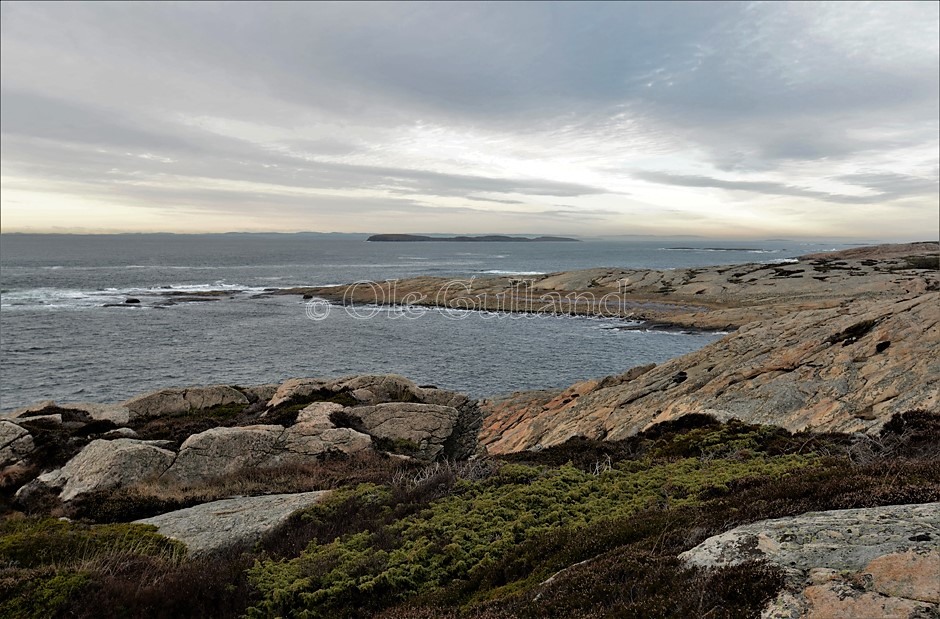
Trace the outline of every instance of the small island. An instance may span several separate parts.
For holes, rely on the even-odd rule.
[[[403,234],[375,234],[366,239],[370,242],[426,242],[430,241],[445,242],[580,242],[579,239],[555,236],[523,237],[500,235],[463,236],[443,237],[435,237],[423,235]]]

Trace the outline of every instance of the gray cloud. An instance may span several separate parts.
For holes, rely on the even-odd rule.
[[[634,173],[634,177],[648,182],[685,187],[713,188],[752,192],[760,194],[809,198],[840,204],[873,204],[901,198],[935,194],[938,189],[938,180],[896,174],[866,174],[846,175],[838,178],[844,182],[875,191],[875,194],[859,196],[855,195],[830,193],[777,182],[759,181],[733,181],[704,176],[671,174],[660,172],[647,171]]]
[[[159,200],[155,194],[134,193],[140,184],[176,183],[197,195],[200,183],[256,183],[282,190],[369,191],[383,194],[367,207],[436,208],[433,198],[510,208],[558,196],[574,206],[544,212],[544,217],[613,219],[632,178],[664,185],[791,196],[829,204],[874,204],[915,197],[935,206],[937,153],[940,110],[937,33],[940,10],[938,3],[815,4],[771,3],[187,3],[88,3],[50,4],[2,3],[2,145],[5,175],[32,179],[40,187],[48,179],[96,194],[101,185],[128,199]],[[420,131],[447,133],[440,153],[421,143]],[[548,157],[569,158],[577,174],[564,175],[564,165],[522,165]],[[862,197],[819,189],[833,180],[860,188]],[[213,190],[199,198],[238,201]],[[784,178],[798,167],[802,175],[784,183],[765,177]],[[723,171],[744,180],[722,180]]]

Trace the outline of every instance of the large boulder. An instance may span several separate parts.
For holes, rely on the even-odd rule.
[[[298,423],[287,428],[279,425],[263,425],[214,428],[191,436],[181,445],[179,453],[174,462],[164,475],[166,479],[189,484],[216,477],[231,474],[246,468],[260,468],[309,462],[329,452],[356,453],[371,447],[372,442],[370,436],[349,428],[337,428],[332,423],[314,420]]]
[[[137,396],[123,402],[123,406],[128,409],[131,419],[147,418],[187,413],[193,410],[204,410],[226,405],[249,405],[249,399],[240,391],[228,385],[210,385],[210,386],[164,389]]]
[[[213,477],[229,474],[244,468],[261,466],[271,459],[277,450],[277,444],[285,429],[278,425],[256,425],[240,427],[216,427],[191,436],[181,445],[178,455],[164,477],[186,483],[190,483]]]
[[[207,503],[145,519],[136,522],[156,526],[160,534],[181,541],[187,546],[190,556],[203,556],[234,547],[244,547],[256,542],[265,534],[285,522],[292,513],[316,503],[328,495],[330,491],[316,491],[305,493],[233,498]]]
[[[940,503],[931,503],[806,513],[800,516],[763,521],[739,527],[710,538],[679,556],[690,565],[707,568],[730,566],[754,560],[764,560],[780,567],[788,576],[789,587],[767,606],[762,616],[766,619],[842,617],[862,618],[889,617],[925,617],[940,610]]]
[[[175,458],[175,453],[144,441],[129,439],[104,440],[99,439],[91,442],[61,468],[39,476],[36,481],[40,484],[54,488],[61,488],[60,500],[69,501],[80,495],[90,492],[126,486],[151,478],[155,478],[165,472]]]
[[[28,431],[15,423],[5,420],[0,420],[0,469],[19,463],[32,452],[35,446],[33,439]]]
[[[343,414],[354,428],[386,442],[387,448],[393,452],[410,451],[413,455],[426,459],[434,459],[443,451],[445,443],[451,435],[458,420],[459,413],[455,408],[437,405],[399,402],[392,402],[344,409]]]

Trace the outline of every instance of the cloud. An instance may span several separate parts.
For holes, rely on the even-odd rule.
[[[219,218],[240,192],[288,196],[303,193],[363,200],[361,214],[397,203],[402,208],[440,209],[451,233],[463,224],[456,207],[467,207],[477,226],[498,230],[500,208],[515,217],[541,209],[542,218],[594,221],[597,233],[629,232],[629,216],[637,211],[672,222],[676,208],[720,226],[736,216],[727,203],[747,203],[769,233],[798,211],[810,232],[861,230],[858,218],[839,215],[842,204],[870,207],[872,229],[899,204],[920,215],[908,224],[913,235],[938,204],[936,174],[940,144],[940,6],[936,3],[229,3],[149,4],[16,2],[2,4],[2,181],[5,187],[31,185],[47,197],[112,195],[133,207],[114,216],[134,230],[134,210],[172,207],[139,187],[164,187],[168,193],[190,191],[200,204],[217,196]],[[287,229],[308,227],[290,206],[276,219]],[[29,208],[24,196],[4,204],[5,213]]]
[[[929,196],[937,193],[939,180],[898,174],[861,174],[845,175],[838,179],[850,184],[875,191],[866,195],[839,194],[826,192],[770,181],[750,181],[728,180],[704,176],[678,175],[659,172],[646,171],[634,173],[635,178],[648,182],[685,187],[712,188],[751,192],[761,194],[807,198],[842,204],[875,204],[908,197]]]

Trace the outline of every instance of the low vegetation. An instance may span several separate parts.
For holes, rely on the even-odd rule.
[[[327,460],[279,477],[238,475],[220,486],[245,495],[272,483],[280,490],[337,489],[329,499],[299,513],[247,553],[196,560],[181,559],[175,546],[151,531],[127,525],[96,525],[29,518],[9,519],[2,530],[0,586],[1,614],[13,616],[223,616],[382,617],[393,619],[452,617],[758,617],[761,606],[782,588],[783,574],[757,562],[709,572],[685,567],[675,557],[711,535],[748,522],[812,511],[940,500],[940,414],[915,412],[895,416],[878,437],[800,433],[692,415],[656,426],[630,439],[614,442],[574,439],[558,447],[497,458],[425,466],[390,458]],[[202,502],[210,489],[139,488],[131,495],[104,496],[75,517],[98,520],[126,519],[135,514],[133,505],[159,499]],[[49,549],[46,554],[27,552],[36,546]]]

